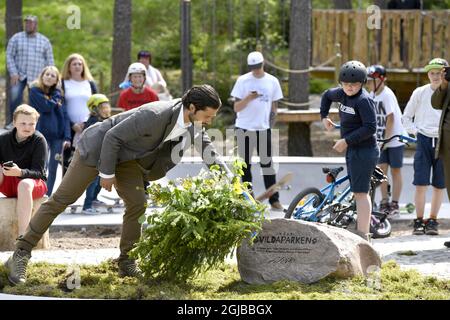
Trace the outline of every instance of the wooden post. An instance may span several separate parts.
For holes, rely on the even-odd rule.
[[[182,93],[192,87],[192,78],[193,80],[192,71],[192,57],[190,49],[191,39],[191,27],[190,4],[190,0],[181,0],[181,58],[182,80]]]
[[[311,27],[312,7],[311,0],[291,0],[290,49],[289,53],[290,59],[290,69],[296,70],[301,69],[308,69],[311,62]],[[304,123],[288,123],[288,154],[291,156],[312,156],[312,148],[310,138],[310,123],[302,122]],[[291,73],[289,76],[289,100],[294,103],[305,103],[309,101],[309,73],[295,74]],[[310,107],[306,106],[296,109],[307,109]]]

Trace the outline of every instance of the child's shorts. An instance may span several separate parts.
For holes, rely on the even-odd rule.
[[[392,168],[400,168],[403,166],[403,162],[404,146],[399,146],[397,147],[387,148],[381,152],[380,158],[378,163],[381,164],[387,164]]]
[[[437,188],[441,189],[445,188],[445,177],[442,160],[439,158],[435,160],[435,149],[438,142],[436,138],[430,138],[419,133],[417,136],[417,143],[416,152],[414,156],[414,175],[413,184],[417,186],[426,186],[430,185],[430,177],[431,179],[431,185]],[[432,178],[431,175],[431,170],[432,172]]]
[[[375,167],[378,162],[380,152],[378,146],[372,147],[360,147],[359,148],[349,147],[346,154],[346,159],[347,171],[349,175],[350,181],[351,191],[355,193],[368,193],[370,189],[370,183],[371,177],[375,169]]]
[[[18,191],[18,184],[23,180],[16,177],[8,176],[4,176],[2,184],[0,186],[0,192],[4,194],[7,198],[16,198]],[[45,182],[41,179],[30,179],[34,181],[34,187],[32,193],[32,198],[37,199],[43,197],[47,191],[47,187]]]

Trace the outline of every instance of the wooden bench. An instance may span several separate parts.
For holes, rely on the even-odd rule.
[[[295,110],[280,108],[278,108],[277,119],[276,117],[277,122],[310,122],[321,121],[320,111],[316,109],[310,110]],[[335,122],[339,122],[339,113],[337,109],[330,109],[329,116],[331,120]]]
[[[11,251],[15,250],[15,243],[18,236],[18,219],[16,211],[17,198],[10,198],[0,197],[0,251]],[[36,249],[50,249],[49,233],[48,229],[36,247]],[[33,204],[33,208],[32,215],[36,212],[42,203],[47,200],[47,196],[39,199],[34,200]]]

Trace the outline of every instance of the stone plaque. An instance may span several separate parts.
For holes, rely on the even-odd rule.
[[[353,276],[359,274],[366,274],[367,269],[371,266],[381,266],[381,260],[376,252],[368,242],[346,230],[321,224],[288,219],[273,219],[265,222],[262,231],[256,236],[252,245],[246,240],[237,251],[238,267],[242,280],[248,283],[268,283],[284,279],[298,281],[305,283],[313,283],[331,274],[343,277]]]

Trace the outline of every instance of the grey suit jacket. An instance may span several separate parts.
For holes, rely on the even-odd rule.
[[[77,147],[83,162],[89,166],[96,166],[102,174],[114,174],[116,165],[124,161],[137,160],[147,180],[156,180],[161,178],[180,161],[183,153],[193,143],[201,154],[207,165],[218,164],[228,170],[225,164],[219,159],[219,155],[215,150],[205,130],[197,130],[191,125],[186,133],[174,140],[164,141],[174,127],[183,106],[180,99],[169,101],[161,101],[149,103],[137,108],[116,115],[90,127],[83,132]],[[201,139],[201,143],[194,143],[194,139]]]
[[[442,110],[442,112],[440,120],[439,131],[439,140],[438,144],[436,148],[435,157],[437,158],[439,155],[439,151],[441,146],[443,125],[444,120],[446,116],[446,114],[450,109],[450,85],[448,85],[447,90],[441,90],[440,87],[434,91],[434,92],[431,98],[431,103],[433,107],[433,108]]]

